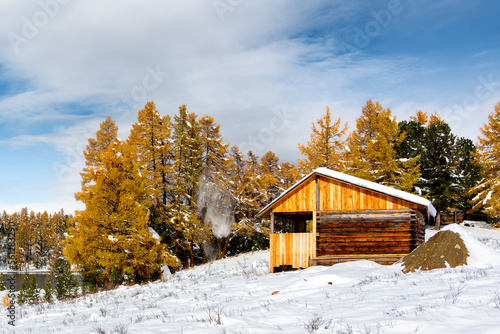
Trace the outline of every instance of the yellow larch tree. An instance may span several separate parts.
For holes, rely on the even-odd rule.
[[[140,174],[139,166],[130,147],[125,143],[115,140],[108,147],[105,151],[100,153],[99,164],[96,168],[88,171],[93,174],[93,183],[81,187],[82,191],[77,194],[77,198],[85,204],[85,210],[76,210],[75,215],[76,226],[70,229],[65,246],[64,253],[68,260],[77,267],[84,276],[95,278],[97,284],[102,284],[110,281],[119,284],[125,280],[135,281],[140,277],[148,277],[163,264],[174,265],[178,264],[176,258],[167,253],[157,239],[155,239],[148,228],[149,211],[144,204],[146,195],[146,177]]]
[[[156,108],[154,102],[147,102],[143,109],[138,112],[137,122],[133,124],[127,143],[134,148],[137,158],[140,164],[141,173],[146,177],[146,184],[148,195],[148,205],[164,211],[164,207],[168,205],[171,198],[169,191],[172,186],[172,181],[169,176],[171,172],[173,161],[172,157],[171,132],[172,125],[168,115],[162,117]]]
[[[481,175],[482,179],[476,187],[471,191],[475,196],[472,201],[473,205],[472,211],[482,210],[497,219],[500,215],[500,124],[500,101],[494,106],[494,111],[488,117],[488,122],[480,129],[482,136],[478,137],[479,141],[477,148],[477,152],[476,156],[479,163],[482,167]]]
[[[399,159],[395,148],[405,139],[405,133],[400,133],[398,124],[390,109],[383,109],[380,103],[368,100],[366,104],[362,109],[362,114],[356,121],[356,130],[351,133],[348,139],[348,173],[361,178],[406,191],[411,191],[413,186],[420,176],[419,166],[416,158],[411,158]]]
[[[91,138],[88,140],[88,144],[83,152],[85,160],[85,166],[81,174],[82,178],[82,188],[93,182],[93,170],[100,165],[101,152],[105,152],[107,148],[117,137],[118,128],[115,122],[109,117],[100,123],[100,129],[96,133],[96,138]]]
[[[343,158],[345,143],[344,135],[345,135],[348,127],[346,122],[342,127],[340,117],[335,122],[332,118],[329,107],[327,106],[325,115],[312,124],[310,139],[306,145],[297,144],[301,154],[305,156],[305,160],[298,160],[298,166],[302,173],[307,174],[316,168],[320,167],[324,167],[339,171],[343,171],[345,168]]]

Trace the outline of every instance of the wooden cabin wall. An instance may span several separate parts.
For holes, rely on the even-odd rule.
[[[272,212],[302,212],[315,211],[316,195],[316,189],[314,177],[312,177],[304,182],[295,189],[294,189],[276,204],[275,208]]]
[[[320,211],[346,211],[369,210],[387,210],[410,209],[417,209],[417,205],[404,200],[395,198],[391,196],[375,192],[368,189],[353,185],[341,181],[319,176],[320,192]]]
[[[404,200],[395,198],[391,196],[378,193],[374,191],[323,176],[318,176],[319,190],[320,194],[319,199],[320,200],[319,211],[316,205],[316,177],[313,175],[275,204],[272,212],[297,212],[330,211],[347,211],[370,210],[382,210],[417,209],[417,205]]]
[[[346,212],[318,212],[317,223],[318,236],[317,241],[317,256],[353,255],[358,254],[408,254],[424,241],[424,232],[421,226],[416,212],[412,210],[381,210],[369,211],[361,212],[356,211]]]

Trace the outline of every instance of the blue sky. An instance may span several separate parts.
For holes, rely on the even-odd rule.
[[[161,114],[174,115],[182,103],[200,116],[212,115],[219,124],[225,141],[237,145],[244,151],[252,149],[260,156],[271,149],[284,161],[294,162],[301,157],[296,144],[308,141],[311,123],[324,114],[326,106],[352,130],[363,106],[369,98],[378,101],[401,120],[409,119],[418,110],[439,114],[451,125],[454,134],[476,140],[481,126],[500,98],[500,3],[496,1],[411,1],[407,0],[365,1],[266,1],[262,0],[88,1],[53,0],[25,1],[3,0],[0,6],[0,210],[14,211],[24,207],[37,211],[56,211],[62,208],[69,212],[82,207],[72,196],[80,187],[80,172],[83,165],[82,153],[89,137],[94,136],[101,121],[110,115],[120,127],[119,137],[125,139],[138,111],[148,100],[154,100]]]

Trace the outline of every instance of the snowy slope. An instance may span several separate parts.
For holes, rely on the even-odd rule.
[[[313,267],[302,271],[274,274],[269,274],[269,252],[258,252],[216,262],[180,272],[164,283],[157,282],[139,286],[121,287],[116,290],[82,297],[71,301],[31,306],[17,306],[17,327],[8,326],[6,316],[1,314],[0,330],[5,333],[245,333],[480,333],[500,333],[500,264],[493,259],[490,264],[476,262],[472,265],[456,268],[403,274],[398,266],[381,266],[369,261],[352,262],[328,267]],[[488,251],[489,258],[500,258],[500,232],[493,230],[462,229],[462,233],[471,253]],[[496,248],[494,251],[477,242],[476,234],[486,243]]]

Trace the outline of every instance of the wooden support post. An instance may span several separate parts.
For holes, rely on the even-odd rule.
[[[312,261],[312,260],[317,258],[317,212],[315,211],[313,211],[313,217],[312,236],[312,256],[311,263]],[[309,264],[312,265],[312,264],[313,263]]]
[[[316,211],[320,211],[320,190],[318,177],[317,175],[315,179],[316,185]]]
[[[270,233],[272,234],[274,233],[274,229],[275,221],[274,212],[271,212],[271,220]]]
[[[438,212],[435,219],[435,225],[434,229],[436,230],[440,230],[440,213]]]

